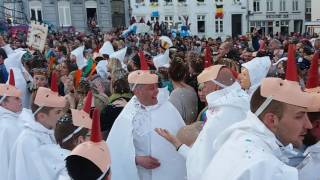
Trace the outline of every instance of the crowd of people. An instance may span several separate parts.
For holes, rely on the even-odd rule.
[[[124,38],[120,29],[105,33],[99,32],[89,36],[84,33],[53,33],[48,35],[44,51],[40,51],[27,46],[24,38],[0,35],[0,174],[3,179],[14,180],[28,179],[79,180],[111,179],[118,180],[204,180],[215,179],[219,180],[266,179],[315,180],[319,178],[320,156],[320,90],[318,65],[319,61],[320,40],[317,36],[301,35],[293,32],[290,36],[279,35],[267,36],[256,30],[250,34],[227,38],[173,37],[168,32],[165,37],[159,33],[149,34],[130,34]]]

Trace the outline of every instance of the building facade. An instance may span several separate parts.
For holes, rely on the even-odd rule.
[[[289,35],[292,32],[296,32],[303,33],[305,28],[304,29],[305,15],[305,0],[249,0],[249,9],[248,13],[250,32],[255,28],[260,29],[267,34],[275,34],[277,33]]]
[[[110,30],[114,26],[126,26],[128,21],[128,10],[124,9],[129,7],[127,0],[84,0],[1,0],[4,7],[7,7],[6,11],[9,16],[14,14],[10,13],[10,9],[15,9],[21,11],[25,13],[29,20],[34,20],[51,24],[58,30],[65,29],[70,27],[74,27],[76,31],[80,31],[81,32],[90,30],[94,26],[99,27],[101,31],[106,31]],[[117,23],[113,24],[113,21]]]
[[[170,28],[174,28],[179,29],[180,26],[189,26],[191,33],[194,35],[212,37],[224,37],[228,35],[236,36],[247,32],[247,5],[245,0],[130,0],[132,14],[138,22],[142,17],[145,22],[150,21],[154,23],[156,21],[163,22],[167,22]],[[218,11],[222,11],[222,16],[216,17]]]
[[[311,0],[311,7],[313,7],[309,10],[311,10],[311,21],[307,22],[306,25],[306,31],[310,34],[312,35],[316,33],[317,34],[319,35],[320,33],[320,11],[318,11],[316,7],[319,7],[320,5],[320,1],[318,0]]]

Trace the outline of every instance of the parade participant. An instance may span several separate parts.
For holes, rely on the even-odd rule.
[[[32,77],[27,71],[24,67],[21,61],[22,57],[26,52],[27,51],[19,50],[15,50],[13,53],[9,54],[8,58],[4,60],[6,61],[4,63],[8,72],[10,68],[11,69],[12,69],[14,73],[15,77],[16,85],[15,83],[16,88],[20,90],[21,94],[21,98],[22,102],[24,108],[29,108],[30,106],[30,99],[31,95],[27,88],[27,85],[32,82]]]
[[[59,120],[54,131],[54,135],[57,142],[63,149],[72,150],[79,144],[86,141],[86,136],[91,128],[92,120],[90,117],[92,101],[93,99],[93,95],[92,91],[89,91],[86,98],[85,103],[82,110],[71,109],[71,113],[67,113],[59,119]]]
[[[192,123],[196,121],[198,110],[197,108],[198,104],[197,100],[198,100],[197,94],[193,88],[185,83],[184,80],[186,77],[188,72],[188,68],[183,59],[179,57],[175,57],[170,63],[169,72],[169,77],[171,80],[173,84],[174,89],[171,93],[169,99],[169,100],[177,109],[187,125],[191,124]]]
[[[270,57],[267,56],[263,57],[257,57],[246,63],[242,64],[241,72],[239,77],[240,81],[241,88],[243,89],[251,96],[255,90],[259,87],[261,80],[266,77],[268,73],[271,66],[271,62]]]
[[[306,115],[307,108],[313,101],[312,96],[302,91],[298,81],[296,64],[294,56],[295,46],[290,44],[289,49],[288,66],[285,80],[278,78],[266,78],[261,82],[261,87],[256,90],[252,96],[250,104],[251,112],[248,112],[246,119],[225,130],[216,140],[212,150],[216,153],[203,175],[203,180],[215,179],[220,180],[228,179],[233,180],[244,179],[249,180],[254,179],[268,180],[266,179],[280,180],[287,179],[294,180],[298,180],[298,170],[285,164],[288,160],[284,153],[292,151],[292,147],[298,148],[302,146],[304,137],[308,129],[311,129],[311,124]]]
[[[113,163],[111,167],[112,171],[112,178],[122,180],[126,179],[137,180],[176,180],[185,178],[185,161],[168,142],[159,136],[157,136],[153,130],[156,127],[167,129],[174,134],[184,125],[184,123],[179,113],[168,100],[157,98],[158,90],[157,84],[158,82],[158,76],[147,70],[138,70],[130,73],[128,77],[134,96],[125,107],[116,120],[110,132],[107,142],[110,148],[111,156]]]
[[[0,48],[0,83],[5,83],[7,81],[8,77],[8,73],[4,64],[4,60],[7,58],[6,51],[5,53],[4,49]]]
[[[90,141],[79,144],[71,153],[66,159],[66,165],[68,172],[69,176],[74,180],[111,180],[111,170],[110,166],[111,164],[111,160],[109,150],[106,142],[102,140],[102,137],[100,129],[100,114],[99,110],[95,108],[93,115],[92,128],[91,134]]]
[[[311,66],[309,70],[308,76],[308,80],[307,82],[305,91],[309,93],[314,94],[316,100],[314,105],[309,108],[308,117],[312,125],[312,129],[309,130],[307,135],[304,140],[304,144],[306,147],[304,154],[306,157],[297,167],[299,171],[299,180],[306,180],[317,179],[320,175],[319,171],[314,171],[320,167],[320,163],[319,159],[320,155],[320,136],[319,132],[320,126],[320,111],[319,98],[320,100],[319,91],[320,93],[319,85],[318,64],[319,56],[319,52],[316,52],[313,56]]]
[[[207,166],[214,155],[212,148],[214,142],[221,132],[235,123],[245,119],[247,111],[249,111],[249,96],[241,89],[240,84],[236,82],[230,70],[221,65],[216,65],[205,69],[198,77],[198,83],[204,83],[204,92],[207,89],[213,89],[206,97],[208,103],[207,120],[194,144],[193,144],[191,149],[175,140],[165,131],[158,129],[159,134],[163,136],[178,148],[180,153],[187,159],[187,165],[188,179],[193,180],[200,179]]]
[[[22,105],[20,97],[21,93],[15,86],[15,81],[14,77],[13,70],[10,70],[9,80],[9,84],[0,84],[0,140],[1,146],[0,151],[1,155],[0,160],[0,174],[2,178],[7,179],[8,172],[9,168],[10,157],[10,153],[17,138],[21,132],[23,128],[23,122],[18,120],[18,116],[22,109]]]
[[[53,73],[51,80],[51,89],[40,87],[38,90],[31,108],[31,111],[27,109],[23,109],[18,119],[26,122],[24,129],[19,136],[16,141],[11,152],[8,179],[16,180],[21,179],[57,179],[57,176],[64,166],[64,162],[61,160],[61,156],[65,156],[65,152],[60,148],[58,146],[55,141],[53,131],[59,118],[63,115],[63,109],[66,104],[65,98],[58,96],[56,80],[56,75]]]

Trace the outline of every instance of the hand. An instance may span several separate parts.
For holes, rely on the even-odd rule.
[[[155,130],[158,134],[164,138],[177,148],[181,146],[182,144],[180,140],[169,132],[168,130],[160,128],[156,128]]]
[[[154,169],[160,166],[160,164],[159,160],[150,156],[136,156],[135,158],[136,164],[145,168],[146,169]]]

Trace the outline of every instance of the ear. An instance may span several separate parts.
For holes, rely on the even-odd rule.
[[[79,136],[77,139],[77,144],[81,144],[81,143],[85,142],[85,140],[84,136]]]
[[[38,121],[42,121],[41,122],[46,120],[47,118],[47,114],[46,114],[42,112],[38,112],[36,116],[36,120]]]
[[[277,128],[279,123],[279,119],[275,114],[271,113],[265,113],[263,116],[262,120],[265,125],[273,132],[275,132],[275,131]]]

